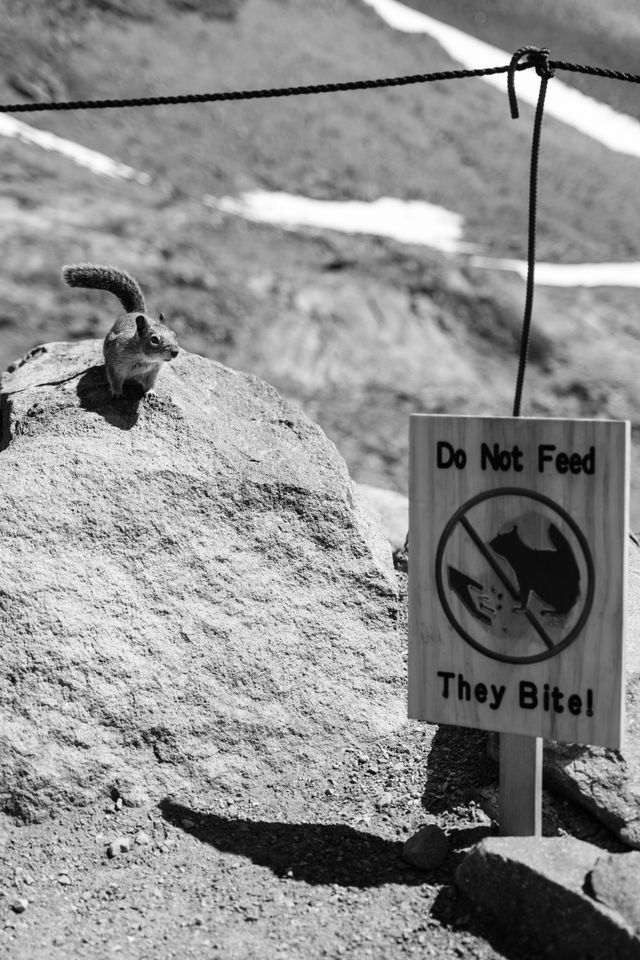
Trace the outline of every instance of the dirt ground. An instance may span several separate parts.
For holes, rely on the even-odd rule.
[[[22,827],[5,819],[0,829],[0,956],[17,960],[96,960],[113,956],[154,960],[201,958],[389,958],[420,957],[536,960],[535,946],[516,931],[502,931],[492,917],[480,915],[454,885],[455,870],[469,846],[495,827],[483,809],[495,794],[498,767],[487,756],[486,734],[473,731],[409,723],[396,734],[328,759],[322,771],[311,771],[292,787],[298,799],[294,814],[289,796],[277,790],[226,797],[164,797],[151,809],[129,807],[115,793],[95,807],[59,810],[54,820]],[[610,850],[623,849],[610,833],[579,808],[545,793],[544,832],[551,835],[571,834]],[[402,859],[403,842],[425,823],[437,823],[448,835],[452,851],[444,864],[428,872],[411,866]]]

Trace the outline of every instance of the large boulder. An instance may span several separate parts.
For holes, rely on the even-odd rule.
[[[636,853],[605,855],[598,847],[570,837],[489,837],[478,843],[462,862],[456,872],[456,882],[477,906],[494,916],[498,924],[530,945],[536,957],[546,951],[549,955],[580,960],[609,957],[619,960],[640,960],[640,929],[637,924],[638,912],[633,908],[638,899]],[[629,881],[636,884],[635,889],[629,889]]]
[[[295,790],[319,761],[399,728],[406,714],[402,651],[395,633],[396,586],[389,547],[364,507],[339,454],[321,430],[265,382],[185,352],[161,373],[157,396],[114,402],[108,394],[98,341],[46,344],[3,377],[0,470],[0,624],[3,651],[0,665],[2,808],[28,821],[53,813],[58,805],[82,804],[115,794],[127,802],[156,802],[171,792],[194,798],[269,787],[281,797]]]

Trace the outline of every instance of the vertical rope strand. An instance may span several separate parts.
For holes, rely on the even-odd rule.
[[[513,70],[519,58],[524,55],[531,57],[535,55],[541,62],[535,66],[541,78],[540,90],[535,115],[532,141],[529,186],[529,209],[526,296],[520,347],[520,352],[513,409],[513,417],[521,416],[521,403],[529,349],[535,282],[538,175],[541,132],[548,79],[554,74],[548,67],[548,50],[533,50],[529,47],[515,53],[512,62]],[[518,112],[513,81],[513,71],[509,73],[509,98],[512,116],[517,119]]]

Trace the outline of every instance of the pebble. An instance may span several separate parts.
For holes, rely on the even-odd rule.
[[[405,861],[413,866],[423,870],[431,870],[441,865],[448,857],[450,850],[450,844],[443,830],[435,824],[428,824],[419,830],[404,843],[402,851],[402,856]]]
[[[68,875],[64,874],[60,874],[58,878],[58,882],[62,885],[70,885],[72,881],[71,880],[71,879]]]
[[[25,898],[14,898],[10,903],[10,907],[14,913],[23,913],[27,908],[30,902]]]
[[[139,830],[136,834],[134,840],[137,845],[147,845],[151,843],[151,838],[148,833],[143,830]]]
[[[131,846],[131,841],[125,837],[119,837],[112,841],[107,848],[107,856],[112,858],[122,853],[130,852]]]
[[[195,822],[191,819],[187,818],[183,818],[181,822],[182,826],[186,829],[189,830],[193,829],[195,826]]]

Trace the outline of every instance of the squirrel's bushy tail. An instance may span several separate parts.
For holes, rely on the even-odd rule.
[[[107,290],[117,296],[126,312],[131,313],[135,312],[146,313],[146,303],[140,287],[135,279],[121,270],[111,267],[88,263],[65,265],[62,269],[62,275],[65,282],[71,287],[92,288]]]

